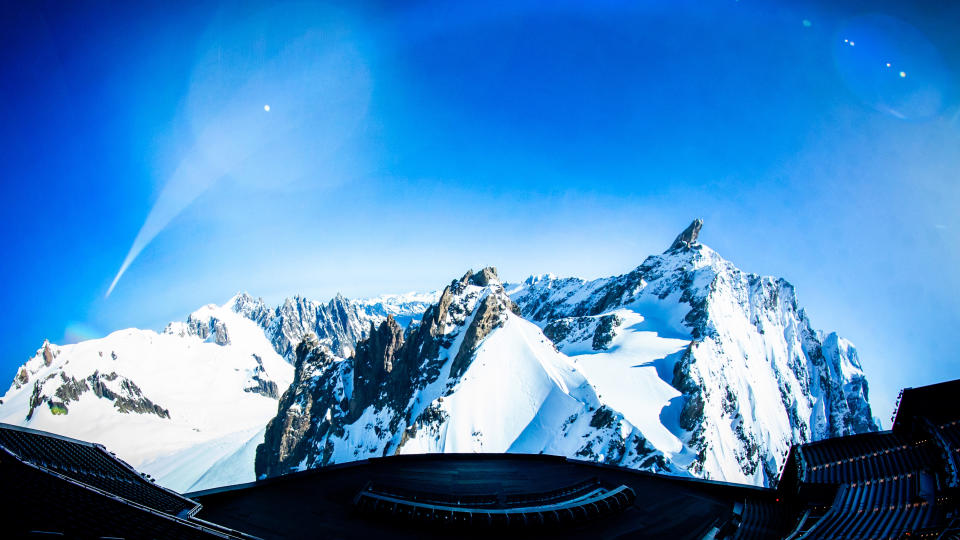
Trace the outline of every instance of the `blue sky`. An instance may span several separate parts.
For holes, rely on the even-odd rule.
[[[270,4],[38,2],[7,3],[0,7],[1,217],[4,233],[1,379],[8,380],[46,337],[61,344],[131,326],[159,329],[207,302],[221,303],[241,289],[275,302],[296,292],[317,299],[436,289],[468,268],[495,264],[510,281],[543,272],[591,278],[625,272],[664,249],[695,216],[706,221],[701,239],[746,271],[785,277],[793,283],[816,328],[837,331],[857,344],[872,387],[875,413],[887,423],[898,389],[960,377],[960,362],[953,336],[960,321],[960,218],[960,104],[956,66],[960,65],[959,8],[938,3],[778,3],[729,0],[669,3],[429,3]]]

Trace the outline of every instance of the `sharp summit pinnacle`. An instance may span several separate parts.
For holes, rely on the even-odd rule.
[[[677,237],[667,251],[683,248],[692,248],[697,242],[697,238],[703,224],[703,219],[697,218],[682,232]]]

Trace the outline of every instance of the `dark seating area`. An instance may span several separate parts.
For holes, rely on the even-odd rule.
[[[5,491],[15,490],[4,494],[1,499],[6,513],[10,517],[4,531],[12,536],[39,537],[53,536],[80,537],[97,537],[104,536],[141,538],[145,537],[168,538],[229,538],[229,536],[194,525],[188,521],[136,507],[109,495],[88,489],[76,483],[59,479],[25,467],[9,466],[5,463],[3,469]]]
[[[785,508],[775,501],[747,500],[744,504],[740,524],[733,536],[734,540],[760,540],[779,537],[783,530]]]
[[[728,520],[735,501],[771,499],[772,491],[751,487],[665,476],[545,455],[484,454],[446,454],[438,455],[408,455],[379,458],[296,473],[235,488],[218,489],[189,495],[204,505],[198,517],[266,538],[301,538],[308,534],[338,538],[426,538],[485,537],[496,534],[559,538],[637,538],[702,539],[716,524]]]
[[[837,438],[801,445],[795,449],[785,470],[798,472],[798,477],[783,482],[778,492],[798,510],[797,523],[787,539],[869,538],[873,539],[940,538],[958,517],[957,500],[957,460],[960,437],[960,412],[955,401],[943,401],[944,396],[956,396],[960,389],[960,380],[927,388],[905,390],[891,431]],[[828,486],[837,486],[831,502],[825,501]]]
[[[554,490],[540,493],[520,494],[512,494],[505,497],[505,506],[520,506],[543,505],[552,504],[584,497],[603,489],[599,481],[594,478],[590,480]]]
[[[66,476],[77,481],[120,496],[125,499],[164,513],[184,517],[196,511],[198,504],[172,491],[156,485],[132,468],[107,452],[102,446],[39,432],[16,426],[0,424],[0,446],[22,460]]]
[[[0,477],[6,482],[0,493],[0,507],[15,517],[8,528],[15,536],[162,538],[273,538],[486,538],[492,535],[562,538],[666,538],[670,540],[834,539],[941,540],[960,537],[960,483],[956,480],[960,453],[960,406],[937,400],[960,393],[960,379],[929,390],[905,389],[893,428],[888,431],[822,440],[791,448],[776,490],[691,478],[667,476],[556,456],[513,454],[442,454],[390,456],[328,466],[245,484],[180,495],[158,486],[100,446],[32,430],[0,425]]]
[[[217,525],[167,513],[153,506],[129,499],[110,489],[119,485],[130,487],[132,483],[127,479],[109,478],[113,474],[121,474],[109,463],[110,459],[102,460],[91,449],[102,451],[100,447],[30,432],[29,437],[19,437],[20,432],[11,435],[10,430],[2,427],[3,442],[0,446],[0,475],[3,485],[0,495],[0,506],[5,514],[4,535],[10,538],[176,538],[181,539],[230,538],[250,538],[244,534]],[[170,499],[180,500],[178,507],[198,508],[197,503],[140,479],[151,489],[161,489],[169,498],[148,496],[139,498],[148,503],[160,502],[170,507]],[[10,450],[11,439],[22,443],[17,453]],[[98,479],[97,486],[82,481]],[[117,463],[122,470],[128,470],[128,466]],[[31,449],[39,450],[38,454],[28,454]],[[104,482],[104,476],[112,482]],[[136,488],[128,492],[136,494]]]
[[[935,524],[938,510],[934,504],[918,496],[919,476],[913,473],[860,482],[842,486],[831,509],[804,538],[898,538],[902,532],[926,528]]]
[[[928,441],[919,442],[910,442],[902,441],[890,434],[878,434],[891,437],[874,437],[873,444],[859,445],[859,450],[868,450],[859,454],[852,454],[841,440],[833,439],[803,448],[803,454],[806,461],[803,480],[807,482],[830,483],[844,483],[903,474],[929,468],[936,460],[936,447]]]
[[[490,527],[503,526],[530,528],[546,527],[587,521],[624,510],[637,498],[632,488],[623,485],[609,490],[603,487],[594,480],[543,493],[515,494],[507,496],[466,496],[423,493],[403,489],[367,487],[355,496],[354,505],[359,511],[374,517],[396,520],[413,520],[428,524]]]
[[[940,447],[947,470],[948,481],[952,487],[960,487],[960,421],[951,421],[938,426],[929,421],[928,425],[934,439]]]

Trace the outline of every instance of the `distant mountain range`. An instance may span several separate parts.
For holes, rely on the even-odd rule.
[[[467,273],[437,293],[390,295],[360,301],[337,296],[325,305],[295,296],[276,308],[243,293],[221,306],[206,306],[160,332],[132,329],[70,346],[45,343],[19,371],[0,405],[0,420],[100,442],[171,489],[190,491],[374,456],[424,452],[541,452],[665,473],[769,486],[793,443],[878,430],[868,402],[868,387],[854,346],[842,338],[814,330],[791,285],[784,280],[744,273],[697,240],[702,223],[697,219],[660,255],[651,256],[628,274],[590,281],[541,274],[516,284],[501,282],[494,268]]]
[[[264,426],[277,412],[279,398],[290,385],[293,375],[293,349],[308,334],[339,355],[350,355],[356,343],[371,327],[391,316],[412,322],[437,296],[429,294],[388,295],[381,298],[353,301],[338,296],[324,305],[298,297],[288,298],[277,308],[267,308],[263,302],[241,292],[222,306],[206,305],[188,316],[185,322],[171,322],[160,334],[150,330],[128,329],[115,332],[106,337],[63,346],[46,343],[18,371],[11,386],[0,402],[0,422],[32,427],[103,444],[142,471],[152,474],[162,484],[182,492],[254,480],[254,449],[263,440]]]

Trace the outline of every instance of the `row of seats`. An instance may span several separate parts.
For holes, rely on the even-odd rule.
[[[0,461],[5,490],[0,491],[0,503],[9,519],[4,521],[4,532],[11,537],[47,537],[90,538],[105,537],[198,539],[243,537],[242,534],[196,523],[132,505],[121,499],[99,493],[82,484],[54,476],[44,471],[13,460]]]
[[[438,505],[481,508],[488,507],[516,507],[530,505],[541,505],[570,500],[592,494],[600,487],[600,483],[594,478],[593,479],[547,492],[511,494],[499,498],[496,494],[469,495],[465,494],[452,495],[433,493],[428,493],[399,487],[370,484],[364,489],[368,492],[422,503]]]
[[[387,486],[368,484],[364,490],[370,493],[422,503],[428,504],[463,507],[494,507],[498,505],[499,501],[496,495],[487,494],[475,495],[460,494],[452,495],[425,492],[393,486]]]
[[[954,449],[960,449],[960,420],[946,423],[939,426],[941,432]]]
[[[807,466],[803,481],[819,483],[842,483],[902,474],[922,470],[934,462],[936,449],[932,444],[919,444],[915,445],[901,445],[876,451],[863,455]]]
[[[952,487],[956,487],[960,486],[960,421],[955,421],[942,424],[938,426],[928,421],[927,427],[934,439],[941,449],[942,457],[944,461],[944,472],[946,476],[947,483]]]
[[[505,498],[506,505],[511,506],[541,505],[554,503],[566,500],[571,500],[589,495],[597,491],[600,487],[600,483],[595,479],[590,480],[548,492],[527,494],[519,494],[507,495]]]
[[[77,443],[57,438],[11,429],[0,429],[0,443],[25,459],[39,465],[65,472],[70,472],[82,470],[89,474],[109,476],[131,474],[109,457],[104,455],[93,445]]]
[[[191,511],[197,507],[196,503],[153,484],[131,468],[119,462],[100,446],[8,428],[0,427],[0,444],[24,461],[56,472],[83,483],[120,496],[128,500],[174,515]]]
[[[939,432],[943,439],[948,445],[947,449],[956,461],[960,461],[960,421],[953,421],[939,426]]]
[[[761,540],[778,536],[782,519],[782,509],[780,505],[768,501],[746,500],[740,523],[733,538],[737,540]]]
[[[822,538],[866,538],[889,539],[897,538],[905,532],[931,526],[936,520],[936,507],[918,496],[919,475],[914,472],[890,477],[851,483],[843,485],[839,489],[832,508],[803,538],[817,539]]]
[[[616,489],[563,503],[520,508],[478,508],[437,505],[385,496],[364,490],[359,493],[353,502],[359,511],[377,517],[396,520],[404,520],[449,525],[504,527],[546,527],[586,521],[623,510],[632,504],[636,495],[628,486],[621,486]]]
[[[852,458],[862,457],[887,450],[910,445],[909,441],[903,440],[889,432],[878,432],[824,440],[813,443],[806,444],[802,446],[804,460],[809,467],[830,463],[838,462]]]

